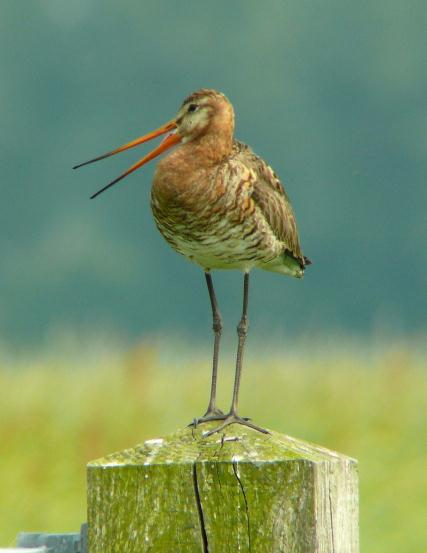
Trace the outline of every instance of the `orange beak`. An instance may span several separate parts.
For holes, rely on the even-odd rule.
[[[153,150],[118,177],[91,196],[91,200],[130,174],[167,150],[173,146],[181,142],[181,138],[177,132],[173,132],[163,139],[159,146]],[[161,127],[114,150],[90,160],[75,166],[73,170],[83,166],[106,158],[142,144],[170,131],[176,131],[177,126],[175,120],[172,120]]]

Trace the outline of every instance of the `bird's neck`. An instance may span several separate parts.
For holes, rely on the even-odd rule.
[[[164,175],[178,174],[192,176],[196,175],[201,171],[208,171],[214,166],[219,164],[231,154],[233,141],[231,137],[208,133],[188,142],[182,143],[158,163],[158,172]]]
[[[231,135],[227,134],[211,133],[207,133],[189,142],[182,144],[179,148],[183,156],[191,158],[200,165],[214,165],[230,155],[232,149],[233,139]]]

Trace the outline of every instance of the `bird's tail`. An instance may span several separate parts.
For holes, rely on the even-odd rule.
[[[298,260],[293,257],[284,253],[279,256],[268,262],[261,265],[261,268],[265,270],[290,276],[298,278],[302,278],[304,274],[304,266],[301,262],[301,260]]]

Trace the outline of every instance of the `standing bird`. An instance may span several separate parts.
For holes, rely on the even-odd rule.
[[[160,232],[173,249],[198,265],[204,270],[213,315],[214,347],[210,398],[206,414],[194,421],[193,425],[214,420],[222,420],[223,424],[206,434],[212,434],[233,423],[242,424],[264,433],[268,432],[237,413],[244,346],[248,328],[248,307],[249,273],[254,267],[299,278],[303,276],[305,268],[310,262],[301,252],[295,218],[290,201],[279,179],[272,169],[246,145],[234,139],[234,109],[224,94],[212,89],[201,89],[188,96],[182,104],[175,118],[156,130],[103,155],[76,166],[77,168],[127,150],[163,134],[168,133],[159,146],[121,175],[94,194],[92,199],[171,147],[177,146],[169,155],[160,160],[156,168],[151,193],[151,206],[156,224]],[[244,274],[242,315],[237,328],[238,344],[232,403],[228,413],[224,414],[216,407],[216,391],[218,360],[222,323],[210,272],[215,269],[239,269]]]

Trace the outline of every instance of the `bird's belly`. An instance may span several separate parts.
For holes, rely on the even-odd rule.
[[[222,240],[218,240],[214,237],[206,237],[200,241],[195,242],[183,240],[178,237],[175,239],[177,244],[177,250],[188,258],[196,263],[205,269],[237,269],[248,270],[256,264],[259,256],[258,252],[252,251],[244,241],[237,238],[230,238]]]
[[[162,235],[175,250],[205,269],[234,269],[249,270],[253,267],[269,261],[278,255],[279,251],[275,244],[259,229],[253,220],[238,222],[231,220],[223,215],[198,222],[194,217],[190,220],[182,223],[161,217],[154,211],[155,221]]]

